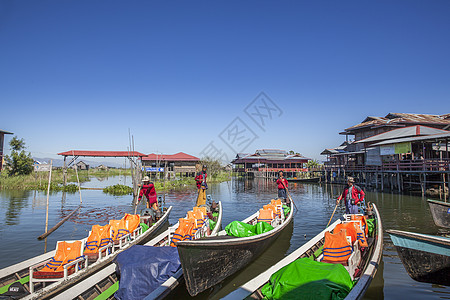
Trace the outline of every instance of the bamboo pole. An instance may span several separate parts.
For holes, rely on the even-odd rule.
[[[80,199],[80,206],[82,203],[81,190],[80,185],[79,178],[77,170],[78,168],[76,164],[75,163],[75,168],[77,180],[79,193]],[[73,154],[73,151],[72,152]]]
[[[47,232],[38,237],[39,241],[40,240],[45,238],[53,232],[58,228],[74,214],[81,206],[81,203],[78,207],[63,219],[59,222]]]
[[[49,204],[49,196],[51,180],[52,170],[52,161],[51,159],[50,166],[49,177],[47,193],[46,211],[46,218],[45,229],[45,233],[47,233],[48,227],[48,222]]]

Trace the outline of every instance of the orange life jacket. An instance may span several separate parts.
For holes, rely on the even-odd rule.
[[[196,224],[195,231],[196,231],[202,227],[205,223],[205,218],[201,210],[195,210],[194,208],[194,213],[193,211],[189,217],[189,213],[188,216],[188,218],[192,218],[196,220]]]
[[[274,214],[273,210],[269,209],[260,209],[259,211],[259,215],[257,219],[257,222],[265,222],[269,224],[271,224],[271,223],[274,218]]]
[[[138,227],[140,223],[140,216],[136,214],[137,215],[127,214],[127,212],[123,218],[124,219],[126,223],[125,224],[129,233],[131,233],[138,228]]]
[[[281,212],[278,209],[276,205],[272,204],[268,204],[263,206],[263,209],[267,210],[269,209],[273,211],[275,216],[281,216]]]
[[[348,260],[353,251],[351,246],[348,242],[347,237],[346,239],[347,234],[345,229],[343,229],[338,232],[334,234],[329,232],[325,232],[325,240],[323,248],[323,255],[322,261],[332,263],[341,263],[345,264]]]
[[[273,199],[271,200],[271,204],[278,205],[282,205],[282,203],[281,199],[275,199],[277,200]]]
[[[360,221],[361,223],[362,228],[364,231],[367,238],[368,233],[368,229],[367,222],[365,216],[359,215],[351,215],[351,220],[353,220]],[[359,226],[359,223],[358,224]]]
[[[97,253],[99,248],[105,246],[113,240],[110,237],[111,226],[108,224],[103,226],[97,225],[93,225],[92,228],[91,233],[88,238],[86,244],[86,246],[84,252],[86,254],[93,253]]]
[[[111,220],[110,219],[109,224],[111,227],[111,238],[114,240],[112,241],[117,241],[124,236],[129,233],[129,232],[126,225],[126,220],[124,219],[120,219],[122,220]]]
[[[184,218],[180,218],[179,221],[179,225],[173,235],[170,246],[175,247],[176,247],[175,242],[185,240],[192,240],[194,237],[193,231],[196,225],[195,224],[195,219],[190,218],[186,219]]]
[[[359,243],[360,247],[368,247],[368,245],[366,237],[364,233],[361,228],[357,225],[356,224],[357,239]]]
[[[338,233],[340,230],[345,229],[346,231],[347,236],[350,236],[352,244],[357,240],[357,234],[356,227],[354,222],[347,222],[345,223],[341,223],[336,225],[335,229],[333,231],[334,233]]]
[[[62,272],[64,269],[64,265],[73,261],[81,257],[82,245],[81,241],[68,242],[62,241],[57,243],[57,246],[55,255],[39,272]],[[73,268],[75,266],[71,266],[69,269]]]

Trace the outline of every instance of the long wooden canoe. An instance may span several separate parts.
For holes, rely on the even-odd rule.
[[[428,199],[427,201],[429,205],[432,215],[434,221],[437,226],[446,228],[450,228],[450,204],[449,202],[445,202],[434,200],[432,200]]]
[[[112,260],[121,252],[136,244],[142,244],[148,241],[167,221],[172,209],[171,205],[157,222],[143,233],[125,239],[124,244],[119,248],[114,247],[111,253],[97,260],[96,262],[88,264],[88,266],[71,275],[69,275],[65,278],[59,278],[52,282],[46,282],[45,286],[41,283],[35,284],[33,292],[22,299],[41,299],[50,298],[80,281],[90,276],[105,267],[111,264]],[[0,296],[7,291],[9,286],[15,282],[21,282],[26,291],[30,292],[30,267],[45,262],[55,255],[56,250],[54,250],[0,270]],[[136,232],[141,232],[141,227],[139,226]],[[82,240],[87,240],[87,237]]]
[[[88,299],[92,299],[99,297],[98,299],[114,299],[114,293],[119,289],[119,279],[116,273],[116,263],[111,263],[110,265],[68,289],[57,295],[53,298],[62,300],[71,299],[75,299],[79,300]],[[160,287],[156,289],[144,299],[162,299],[178,286],[183,279],[183,274],[181,268],[180,271],[175,274],[164,282]],[[144,244],[146,246],[153,246],[157,247],[162,246],[170,246],[172,235],[178,227],[178,222],[151,240]],[[219,200],[218,207],[219,214],[214,230],[211,231],[210,236],[216,235],[220,230],[222,219],[222,215],[223,211],[221,202]]]
[[[324,243],[325,232],[332,231],[342,220],[349,219],[349,215],[344,215],[342,219],[336,221],[305,244],[267,270],[223,298],[228,300],[233,299],[263,299],[264,297],[261,292],[264,285],[268,283],[272,274],[278,271],[282,268],[295,261],[302,258],[308,258],[319,261],[323,255],[322,250]],[[369,251],[364,251],[359,261],[355,260],[349,260],[349,264],[345,268],[352,273],[356,266],[363,271],[353,279],[357,282],[346,297],[347,300],[362,299],[375,275],[382,256],[383,240],[383,231],[381,219],[378,211],[376,205],[373,205],[373,213],[372,217],[376,219],[376,226],[373,236],[368,238]]]
[[[417,281],[445,285],[450,286],[450,238],[443,237],[409,232],[396,230],[387,230],[403,264],[407,272],[411,278]]]
[[[188,291],[192,297],[203,291],[217,284],[243,268],[260,255],[273,242],[292,220],[293,216],[293,200],[290,203],[290,213],[277,222],[273,229],[267,232],[261,234],[248,237],[234,237],[228,236],[225,230],[219,232],[218,236],[206,239],[202,239],[194,241],[181,241],[177,243],[178,250]],[[242,222],[252,224],[256,224],[259,211],[252,215]]]

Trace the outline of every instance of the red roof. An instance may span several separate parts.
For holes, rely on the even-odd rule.
[[[136,151],[132,152],[126,151],[97,151],[75,150],[69,150],[69,151],[58,153],[58,155],[67,156],[80,156],[101,157],[126,157],[130,156],[137,157],[142,157],[147,156],[144,154]]]
[[[152,153],[147,156],[143,157],[142,160],[151,161],[200,161],[200,159],[194,156],[181,152],[172,155],[164,154],[156,154]]]

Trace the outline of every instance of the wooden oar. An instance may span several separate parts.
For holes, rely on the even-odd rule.
[[[136,199],[135,205],[135,209],[134,214],[137,214],[137,207],[139,202],[138,200],[142,185],[141,187],[140,185],[138,192],[136,196],[137,196]]]
[[[340,200],[339,201],[336,205],[332,214],[326,227],[326,229],[329,225],[332,219],[339,204]]]

